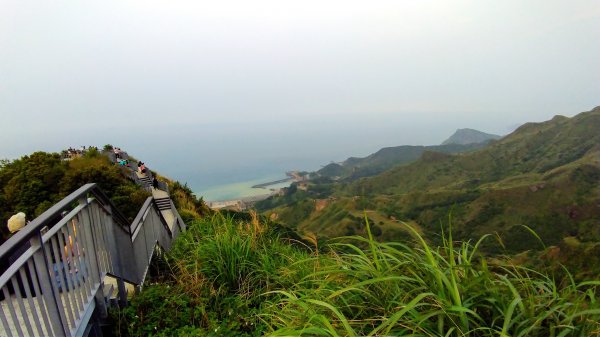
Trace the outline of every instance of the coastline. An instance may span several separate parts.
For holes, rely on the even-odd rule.
[[[207,205],[212,209],[216,210],[223,209],[243,210],[251,207],[253,203],[266,199],[274,195],[281,193],[281,191],[290,185],[295,182],[303,181],[305,178],[299,175],[295,170],[291,172],[286,172],[287,178],[256,184],[251,186],[252,189],[270,190],[270,192],[253,195],[223,200],[207,201]],[[268,188],[271,186],[281,185],[282,184],[286,184],[286,186],[272,188],[274,187]]]
[[[264,189],[269,186],[273,185],[287,182],[293,180],[292,176],[287,178],[278,180],[270,182],[253,185],[252,188],[260,188]]]
[[[279,193],[279,191],[272,191],[271,193],[253,196],[244,197],[237,199],[226,200],[218,201],[211,201],[206,203],[212,210],[229,209],[242,210],[246,209],[254,203],[260,201],[264,200],[270,197]]]

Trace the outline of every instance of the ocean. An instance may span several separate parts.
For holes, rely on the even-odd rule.
[[[283,182],[267,186],[264,188],[252,188],[252,186],[264,183],[281,180],[287,178],[285,174],[278,173],[280,174],[273,174],[250,180],[228,183],[200,189],[202,190],[194,191],[198,196],[202,196],[207,201],[218,201],[238,199],[269,194],[273,191],[285,187],[289,187],[292,181]]]

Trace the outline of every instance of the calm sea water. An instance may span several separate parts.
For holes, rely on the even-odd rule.
[[[195,191],[198,196],[203,196],[206,201],[216,201],[236,199],[247,197],[263,195],[271,193],[273,190],[277,190],[281,188],[290,186],[291,181],[270,185],[264,188],[251,188],[255,185],[280,180],[286,178],[285,174],[274,174],[265,176],[251,180],[218,185],[197,191]]]

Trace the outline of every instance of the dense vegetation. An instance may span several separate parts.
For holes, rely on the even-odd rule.
[[[351,234],[364,234],[364,228],[361,224],[361,215],[364,210],[380,229],[378,239],[385,241],[402,239],[406,234],[399,221],[406,221],[437,245],[442,243],[439,220],[452,213],[456,237],[465,240],[474,239],[488,233],[498,233],[503,244],[486,243],[482,248],[489,253],[498,253],[504,247],[515,253],[542,246],[531,244],[529,233],[521,225],[530,226],[548,245],[560,245],[565,238],[573,238],[592,250],[600,244],[600,132],[600,108],[569,118],[558,116],[547,122],[525,124],[513,133],[476,151],[458,154],[425,151],[417,161],[390,169],[378,175],[349,182],[339,182],[321,179],[310,181],[307,191],[300,191],[273,198],[258,204],[259,209],[267,215],[297,229],[301,233],[316,233],[323,238]]]
[[[112,164],[108,157],[93,148],[81,156],[75,157],[69,160],[65,160],[63,155],[56,153],[37,152],[13,161],[4,160],[0,164],[0,223],[5,224],[12,215],[18,212],[24,212],[30,221],[62,199],[85,184],[92,182],[97,183],[128,220],[132,221],[144,202],[151,195],[128,178],[130,173],[127,168]],[[209,214],[209,210],[201,198],[197,199],[187,185],[183,185],[176,181],[172,181],[164,177],[159,178],[168,182],[172,199],[185,221]],[[0,228],[0,243],[5,241],[9,235],[7,227],[3,224]]]
[[[113,312],[115,334],[125,336],[386,336],[594,336],[600,335],[600,304],[598,300],[600,281],[576,283],[567,276],[558,281],[555,276],[516,265],[503,258],[486,259],[477,252],[480,242],[493,239],[487,236],[475,243],[454,241],[450,233],[446,234],[443,245],[438,248],[431,246],[415,231],[409,230],[412,239],[406,243],[378,243],[370,236],[341,238],[322,246],[314,239],[308,246],[289,239],[273,227],[255,218],[240,220],[218,214],[189,224],[188,231],[179,237],[171,253],[163,257],[160,283],[149,284],[133,300],[131,306]]]
[[[9,217],[18,212],[25,212],[28,220],[32,220],[57,202],[83,185],[92,182],[97,183],[123,214],[131,221],[135,216],[149,194],[127,178],[123,173],[121,167],[112,164],[108,158],[95,150],[90,150],[85,155],[65,161],[60,154],[54,153],[37,152],[13,161],[3,161],[0,166],[0,220],[5,225]],[[7,227],[3,225],[1,229],[1,242],[7,239],[8,233]]]
[[[167,179],[173,201],[188,225],[169,254],[160,253],[154,258],[153,275],[140,294],[133,298],[131,306],[111,311],[113,334],[125,336],[198,336],[504,336],[600,336],[600,181],[600,108],[570,119],[559,117],[544,123],[525,125],[512,134],[477,151],[459,154],[422,152],[418,160],[364,179],[352,174],[340,180],[334,170],[345,170],[344,165],[327,167],[332,175],[315,173],[307,191],[294,185],[282,196],[259,203],[269,219],[286,223],[304,234],[304,240],[288,229],[251,213],[214,214],[184,185]],[[3,221],[20,210],[31,219],[86,182],[97,182],[125,215],[132,219],[148,194],[130,181],[121,169],[95,150],[66,162],[60,155],[38,152],[11,162],[3,161],[0,168],[0,215]],[[450,215],[448,223],[439,223]]]

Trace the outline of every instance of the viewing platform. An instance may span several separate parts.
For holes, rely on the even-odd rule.
[[[0,336],[76,336],[101,335],[100,325],[108,316],[108,308],[117,305],[121,307],[126,306],[129,298],[143,286],[153,257],[157,251],[170,251],[173,242],[186,227],[171,199],[165,182],[152,184],[153,178],[149,169],[144,173],[126,166],[126,175],[151,194],[139,209],[133,221],[129,222],[100,188],[94,182],[84,185],[51,207],[20,230],[0,246]],[[116,158],[108,153],[109,158],[117,165]]]

